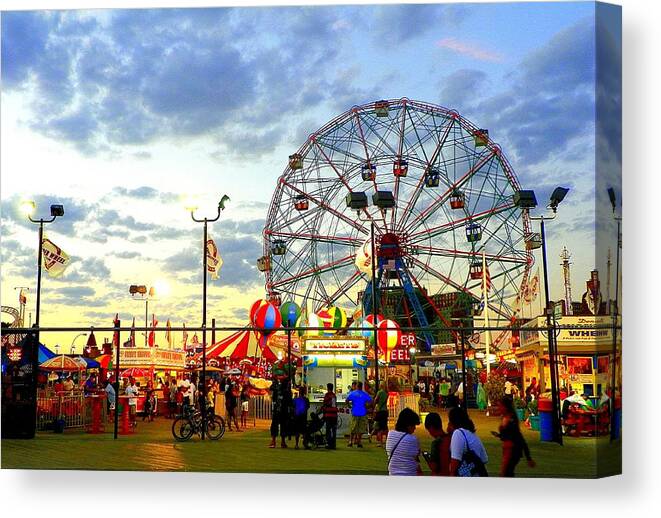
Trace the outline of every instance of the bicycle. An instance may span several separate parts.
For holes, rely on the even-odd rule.
[[[202,426],[203,419],[200,411],[195,411],[191,408],[189,409],[184,409],[184,414],[176,418],[172,425],[172,432],[173,436],[176,440],[181,442],[189,440],[195,432],[201,436],[203,427]],[[207,414],[205,435],[212,440],[218,440],[225,434],[225,423],[222,417],[211,414]]]

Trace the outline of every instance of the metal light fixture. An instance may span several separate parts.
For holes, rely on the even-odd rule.
[[[524,209],[532,209],[537,206],[537,202],[535,194],[533,190],[520,190],[515,193],[513,199],[514,204],[518,207]]]
[[[558,206],[564,199],[569,190],[568,188],[556,187],[551,195],[550,199],[549,208],[556,212]]]
[[[50,210],[51,216],[56,217],[60,217],[64,215],[64,206],[61,204],[54,204],[50,206]]]

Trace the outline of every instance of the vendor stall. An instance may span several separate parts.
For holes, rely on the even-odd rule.
[[[303,337],[301,346],[303,357],[303,382],[306,386],[312,412],[319,411],[328,383],[334,383],[339,413],[338,422],[338,435],[344,435],[348,430],[350,411],[345,401],[353,381],[366,382],[368,361],[366,353],[368,339],[361,337],[343,337]]]

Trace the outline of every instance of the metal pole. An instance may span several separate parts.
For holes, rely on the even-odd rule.
[[[202,428],[201,439],[205,440],[206,418],[206,325],[207,303],[207,242],[208,238],[207,217],[204,221],[203,259],[203,320],[202,327],[203,341],[202,364],[202,379],[200,383],[203,402],[201,406],[202,412]]]
[[[462,390],[463,398],[462,404],[467,413],[468,410],[466,404],[467,394],[466,377],[465,344],[465,333],[463,329],[461,331],[461,339],[462,371],[462,380],[463,392]]]
[[[376,289],[376,265],[375,234],[375,229],[373,219],[370,226],[371,232],[371,259],[372,281],[372,307],[373,315],[374,337],[375,386],[376,391],[378,391],[380,386],[379,383],[379,372],[378,357],[379,353],[378,342],[378,336],[376,324],[377,324],[377,309],[376,302],[377,304]]]
[[[148,329],[147,331],[148,325],[148,303],[149,299],[147,297],[145,300],[145,347],[149,346],[148,345]]]
[[[35,412],[35,434],[36,432],[36,414],[37,386],[39,362],[38,353],[39,355],[40,333],[39,329],[40,315],[40,296],[41,286],[42,264],[43,227],[44,223],[43,219],[39,219],[38,246],[38,267],[37,286],[36,309],[36,316],[35,323],[36,331],[35,335],[36,342],[33,346],[31,361],[32,365],[32,377],[34,390]]]
[[[290,390],[293,385],[292,386],[291,367],[291,327],[288,319],[287,332],[287,336],[288,356],[288,360],[287,358],[288,364],[288,375]]]
[[[115,402],[114,425],[114,429],[113,436],[116,440],[118,436],[119,405],[120,385],[119,377],[120,379],[120,347],[121,341],[119,328],[121,327],[121,323],[119,319],[115,325],[118,338],[117,343],[117,347],[115,353],[116,356],[115,361]]]
[[[610,440],[614,441],[617,437],[615,414],[616,386],[616,370],[617,348],[617,323],[619,312],[619,273],[620,267],[621,233],[621,219],[617,217],[617,238],[616,261],[615,299],[613,318],[613,328],[612,332],[613,336],[612,351],[613,360],[611,382],[611,427]]]
[[[560,432],[560,417],[559,412],[558,389],[557,353],[555,337],[555,329],[553,323],[550,302],[547,261],[546,256],[546,246],[544,218],[541,218],[540,224],[541,232],[543,268],[545,291],[547,331],[550,367],[549,365],[549,371],[551,384],[552,404],[552,415],[553,441],[563,445],[562,435]]]

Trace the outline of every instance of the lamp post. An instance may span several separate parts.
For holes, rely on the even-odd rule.
[[[50,206],[51,219],[47,219],[43,218],[33,219],[32,215],[36,209],[36,204],[32,201],[27,201],[22,203],[22,210],[31,222],[39,225],[38,240],[37,267],[37,279],[36,308],[35,323],[36,331],[35,335],[37,344],[32,356],[32,370],[35,381],[35,390],[36,388],[36,375],[38,368],[38,346],[40,339],[39,327],[40,323],[40,300],[42,267],[43,237],[44,224],[52,223],[56,218],[64,215],[64,207],[60,204],[55,204]]]
[[[617,205],[615,192],[612,187],[607,190],[612,207],[613,214],[613,218],[617,223],[616,271],[614,308],[612,312],[613,325],[612,332],[613,337],[612,346],[612,354],[613,360],[611,378],[611,413],[610,440],[612,441],[618,438],[617,423],[615,412],[616,386],[617,331],[617,324],[619,312],[619,277],[621,248],[622,244],[621,235],[621,225],[622,217],[616,214]]]
[[[150,300],[154,301],[158,299],[155,298],[156,291],[154,287],[150,287],[148,291],[146,285],[131,285],[129,288],[129,293],[133,296],[136,294],[140,294],[142,297],[140,301],[144,300],[145,304],[145,331],[144,335],[145,339],[144,341],[145,347],[148,347],[148,305]]]
[[[365,222],[370,221],[371,263],[372,293],[371,292],[372,304],[372,310],[374,334],[374,347],[375,389],[379,390],[379,371],[378,358],[379,354],[377,324],[376,320],[377,318],[376,251],[374,218],[367,212],[368,200],[366,193],[353,191],[348,194],[346,198],[346,203],[347,207],[357,211],[359,221]],[[386,211],[395,207],[395,200],[391,191],[376,191],[372,197],[373,204],[383,213],[384,224],[385,223]],[[362,210],[370,217],[367,219],[359,218]]]
[[[549,215],[530,216],[529,211],[537,206],[537,201],[533,190],[519,191],[514,196],[514,203],[528,214],[531,220],[540,221],[540,231],[544,281],[545,294],[547,335],[549,355],[549,370],[551,386],[552,404],[552,440],[561,445],[563,444],[560,415],[557,347],[553,314],[553,309],[550,302],[547,261],[546,254],[545,221],[555,219],[558,206],[563,200],[570,189],[558,187],[552,193],[547,207],[553,212]]]
[[[223,195],[217,207],[217,214],[215,218],[196,218],[194,213],[197,207],[187,207],[190,211],[191,217],[194,222],[203,223],[203,303],[202,326],[203,347],[202,356],[202,366],[201,379],[197,386],[201,386],[201,392],[203,403],[201,406],[202,414],[202,425],[201,440],[205,439],[207,406],[206,391],[206,331],[207,297],[207,253],[208,231],[208,223],[217,221],[225,207],[225,203],[230,200],[227,195]]]
[[[73,338],[70,349],[70,354],[75,354],[75,343],[76,339],[82,336],[87,336],[87,333],[79,333]]]

